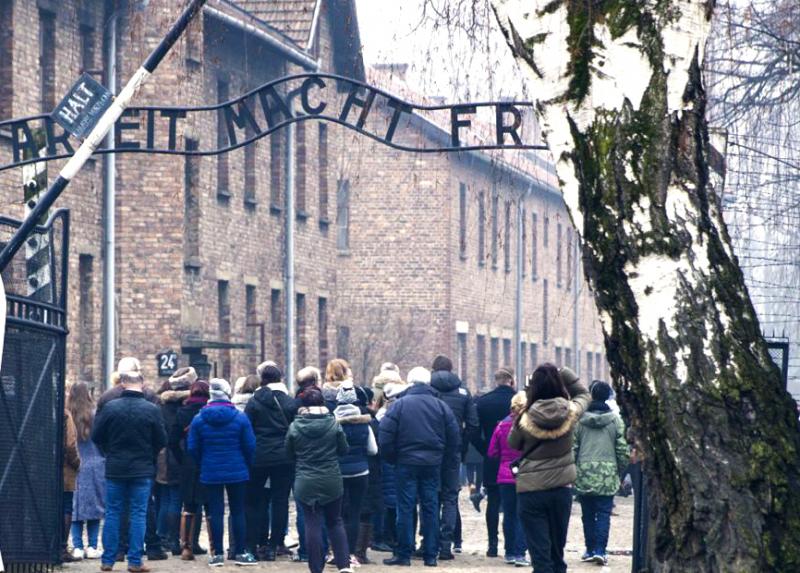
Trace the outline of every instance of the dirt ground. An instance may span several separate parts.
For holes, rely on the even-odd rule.
[[[632,529],[633,517],[633,498],[616,498],[616,507],[612,519],[611,534],[609,544],[609,567],[580,563],[580,555],[584,552],[579,503],[574,503],[566,552],[566,557],[570,572],[627,573],[631,570]],[[486,539],[484,515],[476,513],[462,492],[461,506],[464,541],[462,554],[456,556],[456,560],[439,564],[440,570],[456,573],[498,573],[519,570],[503,563],[502,559],[490,559],[485,557]],[[209,570],[204,557],[192,562],[182,562],[176,557],[166,561],[146,562],[155,573],[162,572],[184,571],[188,573],[196,573]],[[308,570],[306,564],[292,563],[287,560],[271,563],[260,563],[250,569],[254,571],[300,573]],[[94,573],[99,571],[99,560],[86,561],[64,565],[63,570],[68,573]],[[395,573],[397,568],[378,565],[363,565],[358,571],[366,573]],[[423,567],[421,561],[414,561],[410,569],[401,568],[400,571],[431,570]],[[390,554],[370,552],[369,557],[378,563]],[[122,563],[116,563],[115,571],[126,572]],[[236,568],[231,562],[220,570]],[[207,547],[207,541],[203,535],[202,544]],[[290,538],[295,533],[290,529]]]

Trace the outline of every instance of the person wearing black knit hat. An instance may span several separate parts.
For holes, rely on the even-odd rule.
[[[296,414],[298,404],[288,393],[281,370],[273,363],[267,362],[258,367],[261,385],[245,408],[245,413],[251,421],[256,438],[256,448],[251,469],[251,475],[247,495],[247,548],[256,554],[260,560],[274,561],[278,553],[284,554],[288,552],[284,544],[285,534],[288,524],[288,501],[292,482],[293,466],[286,453],[285,438],[290,425]],[[270,514],[269,538],[268,540],[264,516]],[[270,486],[269,492],[263,485],[269,480]]]

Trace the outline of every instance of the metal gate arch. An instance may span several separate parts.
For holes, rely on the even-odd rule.
[[[60,560],[63,519],[62,499],[63,479],[61,462],[63,450],[65,376],[67,324],[67,294],[69,235],[69,211],[59,210],[43,225],[37,226],[31,238],[46,244],[45,264],[37,270],[50,278],[50,288],[29,294],[28,282],[32,259],[27,256],[17,256],[2,274],[7,288],[7,318],[0,383],[0,506],[3,515],[0,521],[0,552],[8,571],[35,572],[49,569]],[[4,242],[21,225],[19,221],[0,216],[0,233]]]

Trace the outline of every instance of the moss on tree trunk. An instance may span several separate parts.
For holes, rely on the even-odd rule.
[[[645,454],[654,527],[650,550],[653,572],[800,572],[800,440],[795,403],[784,390],[779,371],[770,358],[724,224],[709,173],[709,144],[698,50],[687,62],[681,109],[670,108],[670,84],[678,73],[664,41],[665,29],[687,15],[681,12],[698,1],[661,0],[645,3],[632,0],[494,0],[495,10],[515,55],[531,70],[535,86],[550,88],[546,82],[562,82],[563,88],[557,96],[540,103],[539,112],[558,163],[567,203],[583,239],[585,270],[603,320],[607,354],[621,401],[632,422],[637,442]],[[643,93],[629,96],[622,86],[619,104],[611,109],[592,107],[593,84],[602,79],[603,52],[610,47],[599,39],[603,26],[615,40],[632,30],[650,69],[629,72],[651,74]],[[546,44],[549,32],[540,32],[530,20],[560,13],[570,31],[564,35],[567,77],[549,74],[538,50]],[[550,138],[568,128],[569,144]]]

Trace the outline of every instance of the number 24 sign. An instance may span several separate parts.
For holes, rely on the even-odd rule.
[[[172,350],[167,350],[156,355],[159,376],[164,377],[171,376],[177,370],[178,360],[178,354]]]

